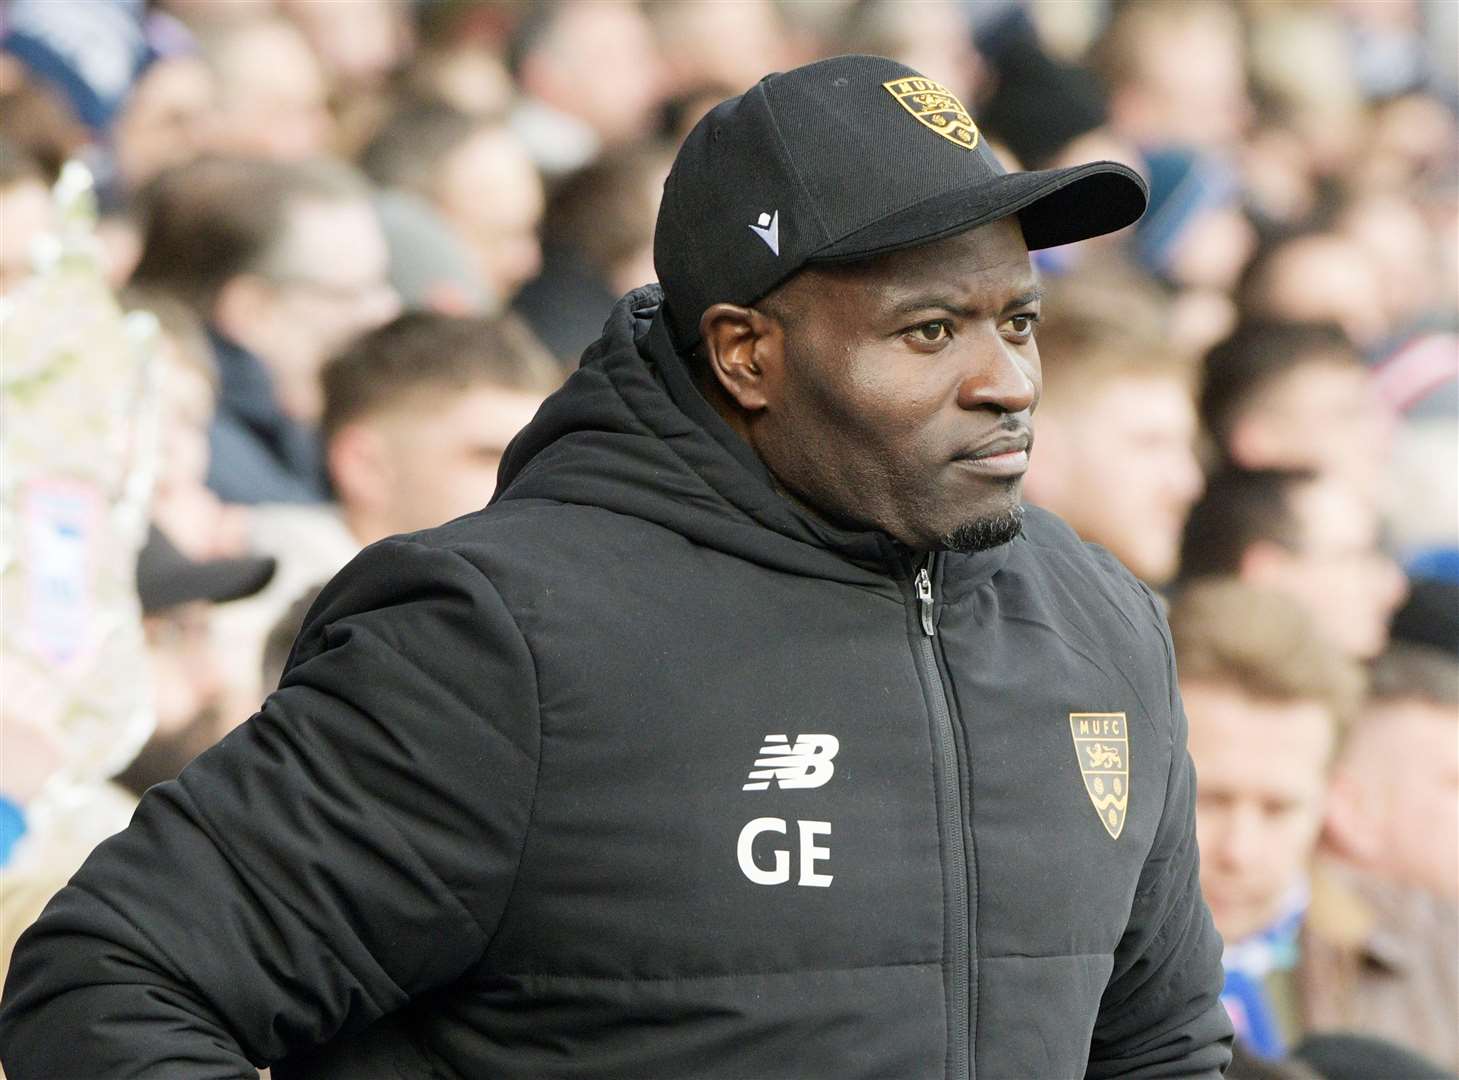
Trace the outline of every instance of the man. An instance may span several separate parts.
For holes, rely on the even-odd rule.
[[[204,55],[215,75],[217,91],[217,110],[209,136],[210,149],[217,154],[277,161],[308,161],[328,153],[336,133],[328,102],[329,87],[319,62],[303,34],[288,20],[272,17],[238,19],[203,27]]]
[[[1362,670],[1312,631],[1310,618],[1279,594],[1227,580],[1198,585],[1177,598],[1170,615],[1190,725],[1190,748],[1200,775],[1198,821],[1203,889],[1225,942],[1226,1002],[1242,1044],[1271,1059],[1321,1045],[1314,1033],[1351,1033],[1393,1042],[1453,1067],[1456,935],[1452,905],[1382,885],[1374,871],[1401,868],[1404,882],[1431,882],[1454,867],[1454,705],[1427,732],[1406,707],[1362,714]],[[1397,694],[1406,704],[1429,692],[1459,699],[1453,660],[1398,650],[1385,654],[1374,667],[1380,699]],[[1394,1067],[1349,1071],[1340,1075],[1411,1075]],[[1400,726],[1373,725],[1379,715]]]
[[[1185,583],[1208,577],[1236,576],[1246,583],[1283,592],[1311,614],[1319,631],[1348,655],[1364,661],[1379,654],[1387,642],[1389,621],[1408,589],[1403,573],[1379,545],[1380,524],[1376,510],[1339,477],[1301,471],[1231,469],[1210,478],[1203,498],[1192,508],[1182,542],[1181,577]]]
[[[506,305],[526,281],[536,274],[542,262],[537,230],[543,214],[544,197],[541,179],[523,143],[510,128],[439,103],[417,103],[399,110],[369,144],[362,159],[366,170],[379,185],[413,194],[427,201],[462,242],[495,309]]]
[[[1301,988],[1296,986],[1300,940],[1312,900],[1309,873],[1323,819],[1330,772],[1341,729],[1357,706],[1363,689],[1360,669],[1313,631],[1310,617],[1278,593],[1229,580],[1205,582],[1183,593],[1172,608],[1171,627],[1180,667],[1180,689],[1190,720],[1190,749],[1201,779],[1196,829],[1200,839],[1202,888],[1225,943],[1226,988],[1223,998],[1242,1042],[1266,1057],[1284,1056],[1303,1031]]]
[[[1247,57],[1240,11],[1228,4],[1166,4],[1145,0],[1120,6],[1097,44],[1094,58],[1108,88],[1110,125],[1116,136],[1145,148],[1181,146],[1228,153],[1237,146],[1250,119],[1251,105],[1247,91]]]
[[[405,1073],[576,1077],[1209,1076],[1225,1065],[1229,1027],[1219,1007],[1219,944],[1198,890],[1190,771],[1166,630],[1151,594],[1045,512],[1019,510],[1039,370],[1032,336],[1040,305],[1028,250],[1128,225],[1144,204],[1139,179],[1117,164],[1004,176],[956,99],[901,64],[845,56],[775,75],[712,111],[683,145],[665,188],[654,253],[663,284],[628,295],[579,370],[508,449],[494,505],[443,529],[375,544],[324,590],[265,709],[140,807],[136,826],[104,850],[19,947],[0,1030],[11,1080],[49,1069],[241,1075],[253,1061],[366,1076],[359,1058]],[[300,1062],[306,1049],[349,1037],[389,1013],[361,1042]],[[56,1049],[59,1015],[97,1017]]]
[[[1271,239],[1259,249],[1243,274],[1238,297],[1241,309],[1261,319],[1300,322],[1335,322],[1353,343],[1366,350],[1375,350],[1395,328],[1385,302],[1386,294],[1381,274],[1372,257],[1356,241],[1337,231],[1310,229]]]
[[[507,56],[511,74],[521,93],[512,115],[512,126],[519,132],[542,171],[550,177],[561,177],[587,164],[605,149],[632,143],[651,134],[665,96],[667,76],[650,21],[639,4],[623,0],[554,0],[529,6],[513,28]]]
[[[299,594],[328,580],[365,546],[390,535],[429,528],[483,507],[493,495],[500,459],[511,439],[531,419],[547,393],[559,384],[555,363],[525,329],[511,319],[458,318],[412,311],[361,337],[325,366],[322,431],[328,472],[337,501],[334,505],[281,504],[254,508],[249,517],[251,546],[279,559],[279,571],[270,587],[251,599],[225,607],[214,620],[231,662],[225,675],[238,719],[244,718],[276,683],[259,687],[259,662],[268,630]]]
[[[1051,328],[1054,333],[1041,336],[1040,357],[1045,375],[1045,392],[1040,406],[1037,457],[1031,464],[1024,490],[1029,500],[1060,515],[1082,538],[1105,546],[1140,579],[1153,586],[1165,585],[1175,574],[1186,515],[1204,487],[1204,477],[1195,449],[1197,426],[1192,395],[1192,364],[1160,342],[1112,333],[1099,324],[1075,319]]]
[[[1206,356],[1200,395],[1202,419],[1224,460],[1244,469],[1312,469],[1337,475],[1376,507],[1389,470],[1394,416],[1376,396],[1361,357],[1336,324],[1252,322],[1240,326]]]
[[[183,298],[209,326],[220,374],[221,392],[211,434],[209,485],[225,502],[321,502],[326,496],[317,430],[322,401],[318,374],[325,360],[356,335],[391,319],[399,302],[386,280],[387,251],[365,182],[348,167],[332,163],[286,164],[217,159],[200,161],[162,175],[148,197],[143,253],[133,281]]]
[[[1459,924],[1459,748],[1459,657],[1433,647],[1398,640],[1373,664],[1371,696],[1336,765],[1324,829],[1324,848],[1353,899],[1341,930],[1311,943],[1308,965],[1316,972],[1310,1009],[1321,1026],[1376,1033],[1402,1041],[1452,1069],[1459,1068]],[[1457,609],[1451,606],[1447,617],[1452,624]]]

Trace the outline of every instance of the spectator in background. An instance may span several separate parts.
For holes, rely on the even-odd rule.
[[[251,596],[268,584],[277,568],[273,557],[257,556],[199,561],[188,558],[154,526],[138,561],[138,583],[156,716],[156,729],[137,757],[117,778],[117,782],[138,796],[151,785],[175,777],[186,763],[224,734],[218,710],[223,689],[222,656],[215,648],[211,620],[216,606]]]
[[[365,181],[346,166],[326,163],[293,164],[234,160],[205,160],[164,175],[147,195],[143,256],[133,279],[139,284],[164,290],[186,302],[208,324],[221,381],[221,393],[212,431],[209,485],[225,501],[240,503],[320,501],[327,495],[316,426],[323,405],[318,372],[325,359],[356,334],[387,321],[399,307],[386,280],[386,248]]]
[[[630,290],[658,279],[652,260],[652,241],[659,200],[672,156],[668,150],[653,144],[640,144],[611,152],[564,181],[555,192],[543,221],[544,265],[541,273],[522,289],[514,306],[566,370],[574,369],[583,350],[596,339],[616,299]]]
[[[1243,30],[1236,6],[1220,1],[1177,5],[1153,0],[1134,0],[1119,6],[1095,49],[1095,63],[1108,89],[1110,126],[1115,135],[1145,151],[1174,147],[1209,150],[1222,155],[1232,154],[1249,121],[1250,104],[1247,98]]]
[[[374,203],[388,248],[388,280],[406,310],[426,310],[451,315],[482,314],[497,307],[497,298],[489,293],[480,275],[475,256],[452,227],[429,202],[413,192],[395,189],[377,190]]]
[[[226,504],[206,485],[210,458],[210,434],[216,410],[219,379],[203,324],[185,303],[166,293],[131,286],[118,297],[125,310],[150,312],[159,322],[155,341],[158,394],[157,465],[151,504],[151,521],[190,559],[203,561],[244,555],[247,549],[247,511],[243,507]]]
[[[1190,361],[1159,341],[1117,335],[1097,323],[1078,324],[1078,316],[1054,317],[1038,336],[1046,386],[1037,413],[1036,444],[1024,485],[1027,499],[1058,514],[1085,539],[1105,546],[1142,580],[1156,587],[1167,583],[1177,571],[1181,535],[1189,509],[1201,493],[1205,481],[1195,451],[1197,431]]]
[[[363,153],[362,164],[369,175],[383,187],[409,192],[427,201],[470,253],[477,275],[493,299],[492,307],[504,306],[541,267],[541,250],[537,232],[543,211],[544,198],[541,181],[527,151],[512,129],[502,124],[467,115],[447,105],[432,102],[407,104],[383,127]]]
[[[1387,641],[1389,621],[1408,589],[1402,571],[1380,548],[1378,512],[1339,478],[1302,471],[1230,470],[1210,477],[1204,496],[1192,509],[1182,541],[1181,576],[1183,584],[1214,577],[1236,577],[1248,584],[1281,592],[1307,610],[1322,634],[1350,657],[1367,660],[1381,653]]]
[[[513,319],[454,319],[412,312],[361,338],[325,367],[323,428],[330,474],[339,497],[340,518],[358,547],[391,535],[428,528],[483,507],[495,491],[497,467],[510,439],[533,417],[543,398],[561,382],[554,364],[531,334]]]
[[[1150,204],[1146,214],[1135,226],[1131,244],[1138,262],[1173,293],[1171,337],[1182,346],[1199,354],[1232,331],[1239,315],[1231,295],[1256,247],[1256,233],[1241,209],[1241,195],[1236,171],[1218,156],[1179,148],[1148,150],[1142,162],[1150,184]]]
[[[337,506],[275,506],[254,508],[250,516],[252,545],[280,561],[276,580],[266,591],[219,614],[218,632],[229,658],[229,716],[236,721],[252,713],[261,697],[257,678],[265,637],[278,617],[303,591],[329,578],[365,546],[385,537],[431,527],[486,506],[495,489],[497,468],[506,446],[560,380],[556,365],[526,329],[513,319],[457,318],[413,311],[361,337],[328,363],[323,372],[323,430],[329,476],[338,499]]]
[[[1379,190],[1359,194],[1345,202],[1336,218],[1339,233],[1353,242],[1365,255],[1376,271],[1381,292],[1377,300],[1397,332],[1411,332],[1437,317],[1442,320],[1445,303],[1454,299],[1443,295],[1446,277],[1439,249],[1439,241],[1417,205],[1396,192]]]
[[[402,74],[400,89],[409,97],[443,102],[474,116],[506,116],[516,90],[506,66],[505,51],[511,23],[509,9],[498,7],[436,4],[416,7],[414,24],[415,50]]]
[[[218,128],[215,112],[215,84],[212,70],[198,54],[184,50],[159,57],[140,74],[111,131],[111,143],[120,191],[133,194],[166,169],[188,163],[206,151]]]
[[[1314,980],[1312,1010],[1322,1027],[1341,1027],[1397,1038],[1451,1069],[1459,1069],[1459,880],[1459,655],[1398,641],[1373,664],[1371,696],[1336,765],[1327,812],[1324,845],[1354,898],[1342,935],[1328,939],[1310,955],[1310,966],[1322,976]],[[1425,986],[1422,993],[1413,993],[1414,982]],[[1448,612],[1450,623],[1459,618],[1459,611]]]
[[[335,135],[333,120],[327,106],[328,86],[319,62],[302,33],[291,23],[275,16],[206,23],[200,32],[205,55],[216,77],[217,115],[210,147],[214,154],[279,161],[302,161],[320,157],[332,148]]]
[[[965,102],[976,99],[981,65],[973,46],[973,26],[967,6],[946,0],[930,0],[912,5],[893,0],[856,0],[848,5],[834,51],[885,56],[897,60],[944,84]]]
[[[53,208],[47,180],[40,164],[20,147],[0,136],[0,232],[0,297],[12,292],[32,273],[33,250],[36,239],[51,231]]]
[[[1302,941],[1319,915],[1309,876],[1326,805],[1328,777],[1342,729],[1361,699],[1361,669],[1321,639],[1308,615],[1280,594],[1227,580],[1205,583],[1179,596],[1169,613],[1183,700],[1189,723],[1189,749],[1200,778],[1196,817],[1202,890],[1225,943],[1223,998],[1240,1040],[1260,1055],[1281,1058],[1306,1030],[1305,985],[1301,978]]]
[[[338,152],[353,157],[391,111],[393,92],[391,77],[404,61],[411,41],[408,6],[393,0],[351,0],[347,3],[322,3],[315,0],[280,0],[280,9],[304,35],[322,69],[329,89]]]
[[[85,151],[89,137],[86,128],[78,121],[58,94],[30,74],[25,66],[15,58],[0,51],[0,137],[6,140],[22,154],[34,160],[48,183],[56,181],[64,162]]]
[[[1390,315],[1383,303],[1385,292],[1376,268],[1361,247],[1340,233],[1318,229],[1309,229],[1272,240],[1259,249],[1239,283],[1238,300],[1247,316],[1276,321],[1336,323],[1359,348],[1374,349],[1392,328]]]
[[[666,91],[665,74],[651,25],[637,4],[619,0],[545,0],[530,7],[516,25],[508,51],[509,66],[521,95],[511,122],[541,169],[549,178],[564,175],[588,163],[606,148],[636,141],[650,134]]]
[[[1373,505],[1380,506],[1390,461],[1393,417],[1372,390],[1368,372],[1353,345],[1335,324],[1311,324],[1252,322],[1241,327],[1206,356],[1200,398],[1201,418],[1223,460],[1241,469],[1308,469],[1340,476]]]
[[[744,92],[768,71],[794,67],[799,60],[792,36],[778,5],[772,0],[742,0],[729,4],[711,0],[682,0],[671,4],[650,4],[645,8],[653,23],[664,68],[664,91],[676,95],[692,93],[705,86],[724,87],[730,95]],[[950,33],[935,37],[955,37]]]

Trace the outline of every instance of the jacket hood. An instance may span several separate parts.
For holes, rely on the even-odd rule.
[[[631,292],[617,303],[600,338],[584,354],[581,365],[510,444],[501,467],[496,502],[535,499],[594,506],[654,522],[700,544],[792,572],[864,583],[911,564],[912,552],[882,532],[840,529],[815,517],[775,490],[768,470],[698,391],[660,316],[662,290],[654,284]],[[1007,546],[971,558],[1001,565]]]

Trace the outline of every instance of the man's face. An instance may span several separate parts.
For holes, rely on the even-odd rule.
[[[1345,654],[1364,660],[1377,655],[1387,642],[1390,618],[1408,589],[1401,569],[1379,549],[1379,523],[1377,513],[1340,480],[1323,478],[1302,486],[1291,497],[1300,535],[1293,550],[1284,550],[1246,576],[1255,584],[1269,586],[1295,597]]]
[[[164,170],[196,159],[206,143],[214,105],[213,75],[205,63],[195,56],[182,55],[161,59],[148,68],[135,87],[113,132],[113,143],[119,169],[133,190]]]
[[[946,546],[970,550],[1006,541],[1016,534],[1021,484],[1031,440],[1031,414],[1040,393],[1040,368],[1033,333],[1039,310],[1039,288],[1017,220],[1008,218],[944,240],[853,265],[805,270],[775,295],[771,304],[783,327],[780,361],[765,373],[766,406],[748,418],[748,438],[783,488],[799,501],[840,525],[881,530],[918,551]]]
[[[403,404],[402,408],[363,422],[375,425],[384,442],[389,478],[382,490],[381,512],[390,519],[381,526],[391,532],[406,532],[434,526],[484,507],[494,493],[501,458],[510,440],[533,416],[542,400],[540,396],[481,384],[446,396],[420,395]]]
[[[1201,885],[1219,931],[1228,942],[1240,941],[1274,922],[1289,891],[1305,876],[1321,826],[1335,723],[1328,709],[1318,702],[1272,702],[1255,699],[1227,683],[1183,681],[1181,690],[1189,720],[1189,749],[1197,772],[1197,836],[1201,857]]]
[[[1357,491],[1375,500],[1381,493],[1392,450],[1393,416],[1373,393],[1365,370],[1341,357],[1328,359],[1319,354],[1271,382],[1235,420],[1231,433],[1229,452],[1245,468],[1293,468],[1329,471],[1347,481]]]
[[[220,672],[211,637],[211,605],[200,601],[181,605],[161,613],[144,616],[143,623],[156,708],[156,734],[161,737],[174,736],[218,704],[222,690]]]
[[[511,131],[486,129],[471,137],[450,154],[442,170],[437,189],[440,209],[471,249],[484,282],[504,304],[541,268],[541,253],[537,230],[544,210],[544,197],[538,173],[520,140]]]
[[[1110,379],[1087,394],[1076,392],[1054,412],[1040,413],[1040,452],[1030,475],[1030,498],[1063,517],[1084,538],[1105,546],[1141,579],[1157,585],[1170,579],[1177,567],[1181,534],[1189,510],[1204,488],[1204,477],[1194,451],[1197,423],[1189,389],[1178,379],[1152,374],[1131,373]]]
[[[375,215],[368,202],[307,200],[290,209],[288,236],[267,277],[273,289],[268,312],[267,344],[259,350],[272,372],[282,405],[294,418],[316,421],[323,404],[318,375],[325,360],[358,335],[385,323],[397,313],[400,301],[386,280],[387,247]]]
[[[219,108],[213,138],[213,149],[223,154],[283,161],[301,161],[325,155],[333,134],[333,121],[327,107],[327,84],[318,63],[302,36],[288,23],[267,21],[236,31],[218,56]]]
[[[1459,750],[1456,746],[1456,718],[1453,709],[1419,699],[1379,702],[1361,722],[1339,766],[1353,784],[1371,789],[1371,823],[1376,835],[1374,869],[1394,880],[1455,900],[1459,898]]]
[[[561,15],[529,78],[529,88],[543,95],[550,104],[583,120],[608,144],[622,144],[645,135],[662,96],[664,77],[653,29],[637,4],[597,1],[571,4]]]

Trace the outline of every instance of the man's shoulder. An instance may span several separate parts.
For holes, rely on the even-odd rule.
[[[541,586],[557,590],[571,586],[573,580],[610,573],[617,579],[641,569],[649,572],[662,545],[686,543],[682,537],[650,522],[596,506],[535,499],[501,501],[433,528],[386,538],[371,547],[383,547],[423,565],[439,565],[442,558],[484,576],[502,596]]]
[[[1069,576],[1109,590],[1144,607],[1154,602],[1153,593],[1109,551],[1098,544],[1083,540],[1071,527],[1054,513],[1033,505],[1026,505],[1021,538],[1025,543],[1025,561],[1045,572]]]

